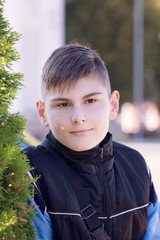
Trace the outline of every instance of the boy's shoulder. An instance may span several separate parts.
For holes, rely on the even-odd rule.
[[[135,152],[137,154],[141,155],[140,152],[133,148],[121,143],[114,141],[113,142],[113,149],[116,151],[120,151],[133,152],[131,153]]]
[[[136,160],[137,162],[137,159],[142,162],[146,164],[144,159],[140,152],[133,148],[121,143],[113,141],[113,146],[114,154],[117,156],[121,157],[125,159],[129,159],[131,161],[132,159],[132,161]]]
[[[43,169],[42,170],[47,166],[48,168],[53,167],[53,164],[56,164],[57,160],[58,158],[59,160],[59,156],[54,149],[51,151],[44,146],[43,143],[42,144],[35,146],[30,146],[23,149],[22,151],[27,157],[30,164],[31,165],[39,169]]]
[[[44,158],[46,163],[48,158],[49,159],[51,158],[50,155],[51,155],[49,151],[43,146],[42,145],[38,145],[36,146],[31,146],[27,147],[22,150],[22,153],[26,154],[27,157],[31,165],[38,167],[36,166],[41,165],[42,165],[43,162],[44,164]]]
[[[34,157],[34,156],[46,153],[46,149],[41,145],[36,145],[38,146],[29,146],[23,149],[22,152],[24,153],[29,157]]]

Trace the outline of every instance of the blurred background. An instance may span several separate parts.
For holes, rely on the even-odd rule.
[[[24,85],[10,111],[19,111],[27,118],[26,131],[41,141],[49,130],[41,127],[36,110],[35,103],[37,99],[41,99],[40,86],[42,68],[46,60],[53,50],[62,45],[75,41],[85,44],[89,44],[93,49],[96,49],[104,61],[109,72],[112,89],[120,91],[120,107],[119,114],[116,120],[110,123],[110,128],[115,140],[123,142],[138,149],[146,159],[151,170],[159,196],[160,194],[160,0],[134,0],[130,1],[126,0],[65,0],[6,0],[5,7],[5,14],[13,29],[22,35],[21,39],[18,43],[16,47],[21,56],[21,61],[12,66],[15,70],[24,74]]]

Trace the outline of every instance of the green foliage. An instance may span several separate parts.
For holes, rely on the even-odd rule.
[[[33,214],[32,205],[28,206],[27,203],[29,188],[31,181],[28,175],[26,174],[29,169],[28,164],[27,166],[27,161],[24,156],[19,153],[19,148],[5,143],[0,145],[0,154],[1,152],[0,161],[0,200],[1,198],[0,205],[0,239],[33,239],[33,229],[30,223],[31,218]]]
[[[31,224],[31,220],[34,214],[33,205],[27,203],[29,197],[29,193],[32,194],[32,181],[27,174],[30,169],[25,156],[26,155],[20,154],[20,147],[23,140],[23,132],[25,123],[25,119],[18,113],[10,113],[9,109],[11,104],[22,84],[22,75],[19,73],[15,73],[12,69],[12,65],[14,61],[17,61],[21,58],[14,47],[15,43],[18,41],[20,36],[10,28],[9,22],[4,19],[3,13],[4,1],[0,0],[0,240],[24,240],[28,239],[30,240],[35,239],[34,235],[34,230]]]
[[[3,14],[3,5],[4,1],[0,1],[0,103],[7,103],[7,104],[11,103],[13,99],[14,99],[18,89],[22,86],[21,81],[23,76],[19,73],[14,73],[12,70],[12,63],[20,59],[20,57],[18,53],[14,47],[15,43],[19,40],[20,36],[14,31],[10,28],[9,22],[4,19]]]
[[[128,101],[132,101],[133,61],[133,1],[123,0],[113,0],[109,1],[101,0],[66,0],[66,42],[78,41],[85,44],[86,42],[90,44],[92,48],[96,49],[102,57],[109,71],[113,91],[115,89],[120,90],[121,98],[121,103]],[[160,0],[144,0],[145,7],[144,11],[145,15],[144,47],[145,57],[145,80],[145,97],[156,101],[160,105],[158,93],[156,96],[155,91],[160,92],[160,70],[159,66],[160,50],[160,31],[159,27],[160,9],[156,6],[155,2]]]

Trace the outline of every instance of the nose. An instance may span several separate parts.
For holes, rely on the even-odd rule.
[[[73,111],[72,118],[72,123],[75,124],[80,124],[84,122],[86,122],[86,116],[80,107],[76,107]]]

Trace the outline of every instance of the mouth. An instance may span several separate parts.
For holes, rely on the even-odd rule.
[[[93,130],[91,129],[83,129],[79,130],[71,131],[70,133],[74,135],[81,136],[79,135],[84,135],[90,132],[91,131]]]

